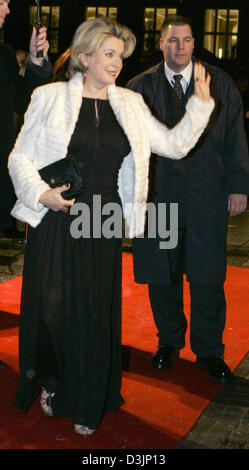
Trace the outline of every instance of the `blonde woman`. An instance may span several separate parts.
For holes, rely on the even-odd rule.
[[[70,229],[76,217],[73,209],[74,199],[68,200],[62,197],[62,192],[68,189],[66,185],[52,189],[39,177],[39,169],[62,158],[76,157],[82,175],[84,190],[77,200],[89,208],[92,223],[98,219],[94,209],[94,196],[101,196],[101,209],[107,203],[122,205],[131,238],[143,232],[148,184],[148,170],[151,151],[172,158],[182,158],[194,146],[207,124],[214,105],[209,93],[209,77],[205,78],[205,69],[197,64],[195,72],[195,94],[188,105],[186,114],[179,125],[170,131],[153,117],[140,95],[132,91],[114,86],[125,59],[131,54],[135,46],[135,37],[129,29],[107,18],[86,20],[77,30],[71,47],[71,59],[75,74],[69,82],[59,82],[41,87],[35,91],[25,118],[25,122],[9,160],[9,169],[18,199],[11,214],[29,224],[28,239],[25,256],[21,308],[20,343],[20,376],[14,404],[25,413],[41,389],[41,407],[48,416],[72,417],[75,432],[85,437],[92,435],[99,425],[105,411],[115,412],[121,403],[121,267],[122,241],[120,237],[108,238],[91,234],[88,238],[72,236]],[[107,217],[102,214],[100,222],[104,223]]]

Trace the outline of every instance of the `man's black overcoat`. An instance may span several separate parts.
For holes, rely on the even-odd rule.
[[[9,177],[7,166],[7,162],[9,154],[13,147],[15,139],[14,124],[14,111],[22,118],[28,105],[32,91],[36,87],[51,80],[51,73],[52,69],[50,63],[45,61],[43,67],[29,63],[27,67],[25,77],[19,76],[19,68],[14,50],[11,46],[4,43],[0,43],[0,199],[1,197],[0,206],[1,210],[0,219],[0,225],[3,228],[11,228],[6,226],[9,222],[9,213],[14,203],[15,199],[12,183]]]
[[[247,141],[244,129],[242,102],[241,97],[231,77],[219,68],[203,63],[211,76],[211,94],[215,100],[215,107],[207,127],[196,146],[187,156],[188,180],[186,195],[187,217],[186,262],[186,272],[189,281],[204,284],[215,284],[224,282],[226,275],[226,243],[228,210],[228,194],[249,194],[249,161]],[[175,120],[175,108],[170,101],[165,88],[165,81],[164,64],[161,62],[149,70],[133,79],[128,83],[128,87],[141,93],[155,116],[170,127]],[[167,250],[159,250],[158,240],[144,240],[134,239],[133,245],[135,281],[142,283],[170,284],[171,280]],[[161,202],[170,202],[170,188],[174,183],[173,173],[174,167],[180,163],[160,156],[154,156],[155,162],[153,166],[155,173],[154,200]],[[194,91],[193,77],[188,92],[189,97]]]

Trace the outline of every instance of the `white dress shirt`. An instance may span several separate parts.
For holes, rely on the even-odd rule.
[[[182,86],[183,90],[184,95],[185,94],[191,80],[193,68],[193,62],[191,61],[185,69],[178,73],[169,68],[165,61],[164,66],[164,68],[166,77],[172,87],[174,87],[175,81],[173,77],[175,75],[181,74],[182,78],[180,82]]]

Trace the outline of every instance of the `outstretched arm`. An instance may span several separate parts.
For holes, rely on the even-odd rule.
[[[143,108],[144,122],[149,134],[152,152],[162,156],[174,159],[180,159],[187,155],[190,150],[195,146],[208,123],[211,114],[214,108],[214,100],[210,96],[210,75],[206,74],[206,70],[200,63],[196,63],[194,69],[195,93],[188,101],[185,114],[181,120],[174,128],[170,129],[153,117],[150,111],[141,98]]]
[[[34,27],[33,29],[31,38],[30,43],[30,58],[32,63],[41,66],[43,63],[44,58],[46,57],[49,49],[49,43],[47,39],[47,28],[45,27],[41,27],[38,35],[36,37],[36,28]],[[43,58],[37,58],[37,55],[36,57],[38,51],[43,51]]]
[[[49,45],[47,38],[47,31],[46,27],[42,27],[38,36],[36,36],[36,30],[34,27],[30,42],[30,53],[25,65],[26,69],[24,78],[17,74],[16,73],[15,94],[15,111],[21,116],[23,116],[28,106],[32,92],[37,87],[52,81],[52,65],[47,56]],[[37,58],[36,55],[39,50],[42,50],[44,58]]]

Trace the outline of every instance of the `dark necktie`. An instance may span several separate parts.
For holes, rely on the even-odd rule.
[[[183,76],[180,74],[176,74],[178,75],[174,75],[173,77],[175,81],[174,86],[174,88],[177,94],[180,106],[182,104],[183,92],[183,90],[180,82]]]

